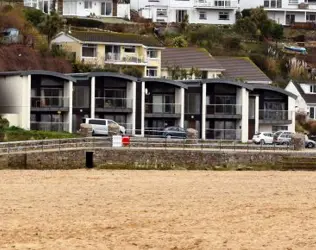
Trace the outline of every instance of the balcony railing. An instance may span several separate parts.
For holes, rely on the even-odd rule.
[[[208,105],[207,106],[207,114],[216,115],[241,115],[241,105],[239,104],[210,104]]]
[[[152,114],[158,113],[169,114],[180,114],[181,112],[181,104],[175,103],[154,103],[156,104],[150,103],[146,103],[145,106],[145,113]]]
[[[34,96],[36,97],[31,97],[31,107],[34,108],[57,108],[68,107],[69,105],[69,99],[68,97],[60,96],[43,96],[45,97],[38,96]]]
[[[133,99],[123,98],[118,98],[100,97],[96,97],[95,100],[95,106],[96,108],[107,109],[121,109],[132,108]]]
[[[291,116],[292,112],[287,110],[259,110],[259,120],[279,121],[282,121],[291,120]]]
[[[238,1],[228,1],[210,0],[196,0],[194,3],[195,7],[213,8],[220,9],[234,9],[238,7]]]
[[[241,130],[239,129],[206,129],[206,138],[209,139],[229,140],[240,140],[241,138]]]
[[[69,125],[68,123],[64,122],[31,122],[31,130],[51,131],[58,131],[56,132],[68,131]]]
[[[132,63],[141,64],[146,63],[146,59],[145,61],[144,57],[132,56],[127,56],[127,55],[122,57],[120,54],[116,53],[107,53],[105,57],[105,62],[110,63],[108,62],[114,63],[112,62],[123,63]]]

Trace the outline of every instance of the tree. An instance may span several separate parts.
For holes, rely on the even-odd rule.
[[[271,34],[272,38],[276,41],[276,48],[277,46],[277,42],[283,38],[284,33],[283,26],[274,22],[272,27]]]
[[[243,18],[248,17],[250,17],[251,13],[251,9],[243,9],[241,13]]]
[[[180,24],[180,29],[182,34],[186,33],[187,31],[187,30],[189,23],[189,16],[186,14],[183,19],[181,23]]]
[[[49,15],[45,15],[42,19],[41,23],[38,26],[39,29],[43,34],[47,35],[48,42],[50,42],[54,35],[55,35],[62,29],[64,22],[64,20],[55,12],[53,12]]]
[[[128,75],[140,78],[141,76],[142,78],[143,74],[142,70],[137,67],[133,66],[130,66],[126,67],[122,69],[122,73]]]
[[[237,21],[235,25],[235,29],[237,33],[244,34],[252,38],[254,38],[257,32],[257,26],[254,22],[250,17],[246,17],[238,20]]]
[[[181,48],[182,47],[188,47],[188,43],[185,38],[184,36],[179,36],[174,38],[173,38],[172,42],[172,46],[175,47]]]
[[[36,27],[37,26],[41,23],[45,16],[45,14],[40,10],[33,8],[27,8],[25,9],[24,10],[24,15],[27,20]]]

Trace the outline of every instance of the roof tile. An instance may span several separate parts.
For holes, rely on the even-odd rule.
[[[72,31],[69,35],[83,42],[99,42],[120,43],[141,44],[148,46],[157,47],[163,47],[161,43],[155,38],[152,36],[144,36],[127,33],[108,32],[104,32],[78,31]]]

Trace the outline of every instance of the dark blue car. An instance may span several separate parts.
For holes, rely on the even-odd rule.
[[[162,136],[165,138],[178,138],[185,139],[187,137],[187,133],[186,133],[185,129],[177,126],[172,126],[164,129],[163,132]]]

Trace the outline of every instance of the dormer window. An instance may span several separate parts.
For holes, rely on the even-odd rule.
[[[316,85],[310,85],[310,93],[316,93]]]

